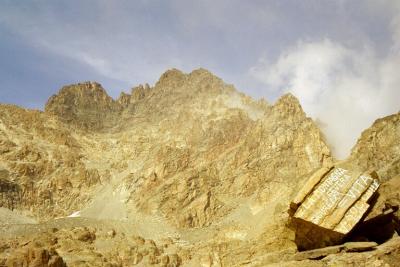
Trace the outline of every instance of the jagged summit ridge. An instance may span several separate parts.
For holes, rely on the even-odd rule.
[[[158,82],[152,88],[148,84],[135,86],[130,93],[122,92],[116,101],[111,98],[100,84],[93,82],[87,82],[63,87],[59,92],[48,100],[44,112],[60,117],[63,121],[74,124],[79,127],[96,130],[117,125],[119,120],[124,120],[137,113],[145,113],[149,116],[163,117],[172,112],[177,114],[185,109],[194,112],[206,114],[213,113],[220,113],[224,110],[238,108],[244,110],[253,119],[259,118],[268,110],[268,105],[264,100],[256,101],[238,91],[231,85],[225,84],[221,79],[204,69],[198,69],[186,74],[176,69],[171,69],[162,74]]]
[[[310,119],[306,118],[297,100],[292,95],[285,96],[272,106],[263,101],[256,101],[237,91],[203,68],[187,74],[174,70],[167,71],[155,86],[141,85],[133,88],[131,94],[124,93],[114,101],[98,83],[88,82],[63,87],[58,94],[50,98],[43,113],[36,113],[34,133],[53,133],[50,128],[43,127],[44,121],[50,121],[66,130],[56,137],[52,134],[40,135],[44,143],[58,144],[57,138],[75,147],[74,158],[79,170],[79,177],[74,173],[59,178],[49,166],[49,172],[43,172],[51,184],[72,186],[71,190],[87,179],[87,185],[105,180],[121,171],[130,170],[136,178],[141,177],[147,181],[148,177],[155,175],[160,178],[171,179],[168,186],[160,182],[159,187],[147,182],[137,188],[137,197],[154,190],[160,190],[164,193],[150,195],[148,199],[138,198],[135,203],[140,210],[148,211],[149,204],[158,206],[169,220],[180,227],[190,227],[206,225],[227,212],[223,204],[219,203],[218,196],[221,192],[248,195],[254,194],[256,188],[265,189],[264,179],[286,179],[290,171],[289,164],[295,164],[305,173],[323,164],[330,156],[329,150],[324,142],[318,129]],[[201,183],[187,189],[179,178],[174,176],[196,177],[203,167],[217,172],[201,178]],[[174,202],[175,193],[166,188],[171,185],[183,188],[182,196],[188,203],[181,207],[184,211],[181,216],[169,209],[183,204]],[[9,149],[19,150],[18,144],[31,142],[22,135],[11,133],[4,136],[4,144],[10,144]],[[70,169],[62,163],[71,164],[71,160],[60,159],[46,164],[59,167],[67,173]],[[10,173],[22,173],[25,177],[31,167],[12,165]],[[21,121],[23,117],[30,115],[29,111],[23,113],[16,119],[7,119],[11,113],[6,111],[4,121]],[[201,207],[203,200],[215,206],[205,213]],[[18,155],[22,159],[30,154],[24,145]],[[191,190],[195,190],[197,202],[192,203]],[[233,180],[236,174],[245,179],[240,182]],[[287,172],[278,172],[278,165],[287,168]],[[69,208],[60,204],[56,213]],[[257,178],[251,178],[254,170],[258,170]],[[124,183],[132,187],[132,180],[127,179]],[[34,154],[42,148],[34,145]],[[287,167],[284,159],[292,159]],[[59,197],[63,196],[67,191],[60,191]],[[14,158],[5,157],[6,162]],[[276,158],[276,153],[284,155]],[[17,138],[8,138],[14,134]],[[229,183],[229,190],[224,186]]]
[[[180,70],[174,68],[169,70],[168,70],[162,74],[160,78],[154,87],[165,87],[173,89],[181,86],[185,82],[193,82],[198,83],[200,82],[209,84],[213,83],[217,83],[222,86],[223,81],[209,71],[203,68],[196,69],[191,72],[187,74],[184,73]]]
[[[281,115],[283,116],[294,115],[302,117],[305,117],[306,115],[299,101],[293,94],[289,93],[280,97],[273,106],[273,109],[278,110],[279,110]]]
[[[93,128],[98,129],[108,124],[108,121],[113,114],[118,113],[121,109],[120,105],[109,96],[105,90],[99,83],[93,82],[86,82],[84,83],[80,83],[73,85],[64,86],[57,94],[50,97],[45,106],[45,112],[51,114],[56,115],[64,121],[67,122],[73,123],[86,129],[89,128]]]
[[[68,85],[61,88],[57,95],[50,97],[45,106],[45,110],[50,112],[54,106],[56,101],[59,100],[59,104],[64,105],[73,106],[79,104],[79,101],[85,102],[87,100],[93,101],[95,103],[108,105],[113,102],[113,99],[109,96],[104,88],[99,83],[91,81],[81,83]]]

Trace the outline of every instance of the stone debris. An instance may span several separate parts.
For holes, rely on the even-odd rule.
[[[328,255],[332,254],[336,254],[342,252],[359,252],[373,250],[378,244],[375,242],[348,242],[341,245],[333,246],[326,247],[312,250],[305,251],[295,254],[294,259],[299,261],[309,259],[320,259]]]
[[[113,266],[117,267],[144,266],[173,267],[178,267],[182,265],[181,251],[175,244],[170,243],[169,247],[165,247],[163,242],[158,242],[135,235],[131,236],[118,235],[114,237],[108,236],[108,229],[103,229],[80,227],[75,227],[69,228],[67,227],[59,230],[48,229],[47,231],[34,233],[28,237],[24,236],[0,239],[0,267],[54,267],[77,266]],[[94,231],[98,234],[94,240]]]
[[[310,178],[294,199],[290,206],[293,222],[296,232],[296,242],[300,250],[310,249],[328,246],[340,243],[343,239],[360,221],[370,206],[369,202],[379,186],[376,173],[368,174],[356,171],[352,171],[338,166],[329,166],[317,170]]]
[[[6,259],[0,259],[0,266],[5,266],[9,267],[20,266],[55,267],[65,267],[67,266],[62,258],[58,254],[55,250],[50,250],[42,248],[35,247],[34,245],[29,245],[29,246],[17,249],[12,251],[11,255]]]

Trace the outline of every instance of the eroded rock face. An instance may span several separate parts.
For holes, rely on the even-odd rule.
[[[400,113],[399,113],[376,120],[370,128],[366,129],[358,140],[348,160],[348,162],[365,170],[375,168],[381,178],[382,183],[378,191],[378,197],[366,220],[366,226],[359,230],[370,239],[376,240],[378,242],[383,242],[391,238],[394,232],[400,233],[400,214],[399,210],[400,204],[400,196],[399,192],[400,178]],[[377,230],[380,227],[381,231]]]
[[[182,265],[182,257],[177,253],[182,253],[172,240],[168,242],[164,241],[157,242],[134,235],[130,236],[121,235],[121,233],[117,233],[112,237],[106,234],[104,230],[94,228],[80,227],[73,227],[75,228],[54,229],[34,234],[29,237],[9,238],[11,239],[3,238],[0,242],[0,262],[1,266],[54,267],[77,266],[148,266],[171,267],[178,267]]]
[[[106,126],[113,125],[113,118],[118,114],[121,109],[120,104],[111,98],[100,84],[93,82],[87,82],[79,84],[73,85],[63,87],[58,93],[57,95],[53,95],[47,102],[45,108],[46,113],[52,114],[56,115],[64,121],[85,129],[94,129],[98,130]]]
[[[6,179],[0,179],[0,207],[5,207],[11,210],[22,207],[21,206],[21,189],[19,185],[10,181]]]
[[[85,157],[83,150],[75,131],[69,126],[55,117],[42,112],[26,110],[12,105],[0,105],[0,142],[4,144],[14,144],[0,153],[0,163],[7,172],[7,183],[16,185],[3,190],[3,196],[12,194],[13,198],[6,198],[16,200],[13,205],[22,210],[30,210],[42,219],[68,215],[71,208],[76,209],[78,204],[88,196],[85,189],[99,182],[100,177],[97,170],[87,167],[84,161]]]
[[[9,256],[4,260],[5,264],[4,266],[11,267],[17,266],[48,267],[65,267],[67,266],[62,258],[58,254],[55,250],[48,250],[40,247],[36,247],[36,245],[32,245],[30,246],[24,247],[13,250]]]
[[[393,200],[396,196],[392,194],[396,192],[397,184],[399,183],[400,163],[400,113],[392,115],[376,120],[372,126],[363,132],[357,143],[353,149],[348,161],[355,165],[360,166],[364,169],[375,169],[381,178],[382,184],[380,191],[381,194],[380,199],[389,197],[394,205]]]
[[[364,131],[352,150],[349,160],[350,161],[366,170],[371,169],[376,169],[383,183],[397,176],[400,172],[400,113],[398,113],[376,120],[372,126]]]
[[[296,254],[294,258],[299,261],[307,259],[317,259],[325,257],[328,255],[335,254],[345,251],[346,252],[354,252],[369,251],[374,249],[378,244],[374,242],[349,242],[344,244],[335,246],[326,247],[318,249],[310,250],[302,252]]]

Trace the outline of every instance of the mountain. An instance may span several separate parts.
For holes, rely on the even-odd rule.
[[[189,75],[173,68],[164,73],[153,87],[146,84],[134,87],[130,93],[122,93],[118,99],[113,100],[99,83],[89,82],[66,86],[47,101],[44,111],[28,110],[10,105],[0,105],[0,205],[6,209],[0,211],[7,220],[0,221],[4,226],[1,231],[4,249],[0,251],[0,260],[11,248],[7,238],[18,237],[13,246],[19,258],[36,253],[38,246],[28,247],[21,244],[40,243],[39,249],[55,250],[68,266],[129,266],[135,262],[140,266],[156,265],[161,266],[260,266],[289,259],[297,251],[293,231],[287,226],[289,202],[314,170],[335,163],[325,138],[313,120],[307,117],[295,96],[287,94],[272,104],[246,96],[205,69],[194,70]],[[371,128],[365,131],[352,151],[347,163],[364,169],[376,168],[385,181],[398,181],[399,167],[399,114],[377,121]]]
[[[365,130],[353,148],[349,159],[365,169],[376,169],[383,182],[387,181],[400,173],[400,138],[399,140],[400,132],[400,113],[398,113],[376,120],[371,127]]]

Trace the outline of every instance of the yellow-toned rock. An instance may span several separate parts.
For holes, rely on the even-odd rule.
[[[305,185],[299,192],[291,204],[291,212],[296,233],[296,243],[300,249],[308,249],[322,247],[338,243],[351,231],[362,218],[370,206],[369,201],[378,188],[379,184],[376,174],[367,174],[354,170],[350,170],[337,166],[333,168],[329,167],[320,169],[313,174]]]

